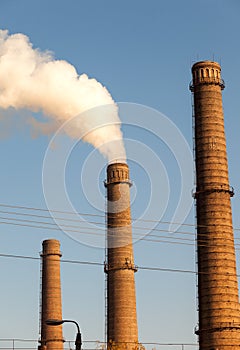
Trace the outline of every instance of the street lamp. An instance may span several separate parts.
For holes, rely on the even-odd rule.
[[[52,319],[48,319],[50,320],[46,320],[46,324],[51,326],[55,326],[62,325],[64,323],[74,323],[76,325],[77,329],[77,331],[75,343],[75,350],[81,350],[82,341],[81,337],[80,328],[77,322],[73,320],[64,320]]]

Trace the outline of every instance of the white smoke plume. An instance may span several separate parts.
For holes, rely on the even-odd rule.
[[[75,138],[80,138],[96,147],[110,162],[119,159],[124,161],[126,156],[120,128],[121,124],[118,114],[118,109],[107,89],[94,79],[90,79],[86,74],[78,75],[75,67],[63,60],[55,60],[50,52],[43,52],[33,48],[28,37],[20,33],[11,35],[10,36],[7,30],[0,30],[0,108],[6,110],[13,107],[15,110],[26,109],[35,112],[41,111],[47,118],[47,122],[41,123],[35,119],[31,121],[32,126],[40,132],[45,133],[52,132],[54,128],[58,127],[65,122],[71,120],[64,129],[69,136]]]

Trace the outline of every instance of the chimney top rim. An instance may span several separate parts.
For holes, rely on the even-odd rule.
[[[51,244],[59,245],[60,247],[60,241],[56,239],[46,239],[42,241],[42,245],[46,245]]]
[[[111,168],[112,167],[119,167],[117,166],[122,167],[129,168],[128,164],[123,162],[116,162],[108,164],[107,169]]]
[[[192,66],[192,70],[193,70],[200,67],[215,67],[221,70],[221,66],[218,62],[209,60],[203,60],[201,61],[195,62]]]

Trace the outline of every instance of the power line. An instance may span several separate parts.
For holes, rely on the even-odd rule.
[[[4,213],[4,214],[20,216],[29,217],[46,218],[46,219],[66,221],[73,221],[79,223],[86,223],[84,220],[66,219],[67,218],[57,217],[51,217],[49,216],[32,214],[16,212],[8,211],[4,211],[0,210],[0,213]],[[58,224],[41,221],[40,222],[36,221],[25,220],[13,218],[4,217],[0,217],[1,219],[17,221],[23,221],[47,225],[56,226],[60,227],[59,226]],[[71,225],[62,224],[61,227],[72,228],[84,229],[90,231],[94,231],[94,235],[96,232],[96,227],[90,227]],[[135,231],[137,230],[141,230],[145,231],[151,229],[147,227],[139,227],[133,226],[133,234],[142,236],[142,234]],[[167,232],[170,233],[177,234],[190,235],[195,236],[195,233],[191,232],[181,231],[173,231],[167,230]],[[192,239],[175,237],[164,236],[160,236],[162,238],[190,241],[195,242]],[[106,226],[105,222],[86,221],[88,223],[93,224],[102,225]],[[162,229],[153,228],[151,231],[158,232],[165,232],[166,234],[166,230]],[[146,235],[149,237],[155,237],[159,238],[160,235],[156,235],[149,233]],[[99,228],[98,226],[97,230],[105,233],[106,229],[105,227],[103,228]],[[236,240],[240,240],[240,238],[235,238]],[[202,232],[201,235],[203,235]],[[109,228],[109,223],[108,226]],[[83,232],[82,230],[81,233]]]
[[[41,260],[41,257],[28,256],[24,255],[8,254],[6,254],[0,253],[0,257],[11,258],[20,259],[37,260],[37,261]],[[60,261],[63,263],[65,263],[80,264],[87,265],[104,266],[104,263],[96,262],[85,261],[73,260],[62,259]]]
[[[82,226],[70,225],[63,224],[61,227],[68,228],[72,228],[81,229],[81,231],[78,230],[71,230],[71,232],[75,232],[88,234],[99,235],[105,234],[106,229],[101,229]],[[57,226],[60,231],[61,229],[58,224],[41,221],[31,220],[22,219],[7,217],[1,217],[0,215],[0,219],[5,220],[11,221],[11,220],[15,222],[15,221],[29,223],[40,224],[53,226]],[[176,237],[162,236],[150,234],[147,234],[148,237],[166,238],[169,239],[169,238],[179,240],[189,241],[194,242],[194,240],[187,238]],[[143,234],[138,233],[134,230],[133,234],[136,235],[140,235],[143,240],[142,235]],[[95,231],[94,232],[88,232],[82,231],[84,229],[91,230]],[[114,233],[108,233],[108,237],[110,235],[114,235]],[[99,231],[103,233],[100,233],[100,234],[96,232],[97,229]],[[161,232],[167,232],[164,230],[158,230]],[[177,232],[180,233],[186,233],[184,232]]]
[[[49,219],[53,220],[68,221],[80,223],[85,223],[99,225],[103,225],[104,227],[97,228],[97,230],[105,233],[106,229],[106,222],[87,221],[83,220],[70,219],[59,217],[54,217],[43,215],[31,214],[18,212],[14,211],[15,212],[9,211],[4,211],[0,210],[0,213],[11,215],[21,216],[28,217],[33,217]],[[145,227],[140,227],[133,225],[133,234],[142,236],[141,233],[136,232],[136,230],[140,230],[145,231],[150,229],[151,231],[178,234],[188,235],[195,236],[195,233],[186,231],[178,231],[170,230]],[[55,223],[50,223],[42,221],[35,221],[25,220],[13,218],[0,217],[2,219],[8,220],[12,219],[14,221],[25,221],[34,223],[38,223],[46,225],[57,226],[59,227],[59,225]],[[83,229],[90,230],[94,231],[94,235],[96,233],[96,227],[90,227],[71,225],[61,224],[61,227]],[[175,237],[163,236],[161,235],[160,237],[169,239],[170,238],[178,240],[193,241],[192,239]],[[159,238],[160,236],[149,233],[148,232],[147,236],[155,237]],[[240,238],[236,238],[236,240],[240,240]],[[107,226],[111,228],[109,224]]]
[[[175,269],[169,268],[156,267],[142,266],[138,266],[136,267],[140,270],[154,271],[167,272],[181,273],[194,274],[196,275],[200,273],[199,272],[192,270]],[[105,263],[99,262],[85,261],[75,260],[65,259],[61,259],[60,261],[61,263],[78,264],[82,265],[101,266],[101,267],[105,266]],[[41,260],[41,257],[36,257],[23,255],[7,254],[0,253],[0,257],[7,258],[21,259],[32,260],[38,261]],[[231,276],[232,275],[228,273],[227,274],[223,273],[215,272],[215,274]],[[207,275],[211,273],[204,272],[201,272],[201,274]],[[240,277],[240,275],[237,275],[237,277]],[[235,276],[235,274],[231,274],[233,275]]]
[[[84,216],[97,217],[104,219],[104,221],[100,222],[94,221],[89,221],[88,219],[87,223],[101,225],[105,226],[105,219],[105,215],[91,214],[76,212],[59,211],[53,210],[42,209],[38,208],[8,205],[0,204],[0,207],[6,207],[22,209],[26,210],[41,211],[53,213],[59,213],[72,215],[77,214]],[[0,211],[2,213],[13,215],[27,216],[34,217],[44,218],[63,221],[79,222],[81,223],[87,221],[76,219],[60,217],[48,216],[32,214],[18,212],[14,212]],[[137,219],[137,221],[147,222],[152,223],[156,223],[156,224],[160,223],[165,224],[172,224],[181,225],[178,223],[164,221],[150,220]],[[162,230],[154,228],[148,227],[140,227],[134,226],[134,228],[142,230],[151,230],[163,232],[166,232],[166,230]],[[186,224],[180,224],[183,226],[189,226],[194,227],[194,225]],[[180,232],[178,233],[189,234],[193,234],[195,233],[189,232]],[[168,232],[178,232],[173,230],[171,231],[168,230]],[[111,213],[109,216],[111,219]]]
[[[150,234],[148,234],[145,236],[140,235],[139,233],[133,232],[133,238],[141,240],[148,242],[171,244],[189,246],[196,246],[195,240],[186,238],[178,237],[161,236]],[[63,231],[57,224],[40,221],[21,219],[2,217],[0,219],[8,221],[0,221],[0,224],[10,225],[24,227],[28,227],[38,229],[44,229],[58,231]],[[98,233],[96,229],[92,232],[87,232],[82,230],[83,228],[77,226],[69,225],[63,225],[66,229],[67,232],[74,233],[92,235],[104,238],[103,233]],[[207,240],[198,240],[198,246],[206,246],[210,247],[210,245],[207,245]],[[215,243],[214,246],[227,246],[226,242],[222,244]],[[75,227],[79,230],[73,230],[68,227]],[[148,237],[155,237],[161,239],[152,239]],[[240,244],[235,244],[235,246],[240,246]],[[240,250],[240,248],[236,248],[236,250]],[[88,229],[85,226],[84,229]],[[139,236],[141,237],[134,237]]]
[[[138,269],[145,270],[157,271],[168,272],[176,272],[187,273],[196,274],[196,272],[194,271],[188,270],[174,269],[162,268],[158,267],[154,267],[138,266]],[[101,266],[103,267],[105,264],[100,262],[96,262],[84,261],[75,260],[61,259],[61,263],[78,264],[84,265]],[[39,257],[28,256],[24,255],[6,254],[4,254],[0,253],[0,257],[9,258],[20,259],[33,260],[38,261],[42,259]]]
[[[21,209],[36,211],[39,211],[51,213],[57,213],[70,215],[74,215],[79,214],[77,215],[85,216],[96,217],[105,218],[105,214],[81,213],[83,212],[66,211],[60,210],[48,209],[33,207],[16,205],[12,205],[0,203],[0,207],[14,208]],[[133,221],[146,222],[160,224],[158,223],[175,225],[188,226],[193,228],[197,228],[195,224],[167,221],[160,220],[146,219],[136,218],[132,218]],[[197,225],[199,227],[207,227],[210,225]],[[233,229],[240,232],[240,228],[235,228]],[[111,218],[111,213],[110,216]]]
[[[57,227],[46,227],[47,223],[41,222],[41,224],[46,226],[37,225],[33,225],[30,223],[37,223],[39,222],[28,220],[26,220],[12,219],[13,221],[17,221],[24,222],[26,223],[11,222],[5,221],[0,221],[0,224],[10,225],[23,227],[27,227],[39,229],[44,229],[58,231],[62,231],[62,229],[58,227],[58,225],[55,226]],[[153,242],[167,243],[172,244],[178,244],[189,245],[194,246],[194,243],[190,244],[190,243],[177,242],[171,241],[157,240],[149,239],[146,237],[140,237],[139,239],[141,240]],[[104,235],[100,234],[95,231],[96,232],[88,232],[77,230],[67,229],[67,232],[74,233],[85,234],[97,236],[101,238],[102,236],[104,239]],[[6,220],[11,220],[7,218],[3,218]],[[170,237],[161,237],[164,238],[172,238]],[[177,239],[181,239],[185,241],[185,239],[181,238]]]
[[[105,231],[106,222],[87,221],[83,220],[70,219],[59,217],[55,217],[40,215],[24,213],[7,211],[1,211],[0,209],[0,213],[2,213],[10,215],[22,216],[27,217],[31,217],[44,218],[54,220],[67,221],[81,223],[85,223],[99,225],[105,226],[103,228],[99,227],[98,228],[99,232],[100,230]],[[144,231],[149,230],[153,231],[162,232],[174,233],[174,234],[178,233],[180,234],[195,235],[193,232],[179,231],[170,230],[145,227],[139,227],[134,225],[133,228],[135,230],[142,230]],[[94,227],[82,227],[80,228],[84,228],[95,231],[97,229]],[[62,226],[77,228],[80,226],[70,225],[65,225],[63,224]],[[109,223],[107,227],[111,227]],[[52,222],[48,224],[52,225]],[[7,218],[2,218],[5,219]]]
[[[37,226],[28,224],[24,224],[12,222],[0,221],[0,224],[12,225],[14,226],[27,227],[41,229],[45,229],[58,231],[62,231],[59,227],[55,227]],[[155,242],[171,244],[175,244],[191,246],[195,246],[195,244],[193,243],[187,243],[170,241],[158,240],[149,239],[145,237],[139,239],[142,240],[151,242]],[[100,235],[95,232],[96,233],[92,233],[76,230],[72,230],[68,229],[68,232],[71,232],[83,234],[91,234],[97,236],[99,236]],[[226,244],[223,245],[226,246]],[[22,220],[25,221],[27,220]],[[29,222],[31,222],[30,220]],[[165,238],[164,236],[163,238]]]

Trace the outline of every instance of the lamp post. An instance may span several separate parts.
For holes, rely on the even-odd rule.
[[[74,323],[76,325],[77,329],[77,331],[75,343],[75,350],[81,350],[82,341],[81,336],[80,328],[77,322],[73,320],[64,320],[52,319],[48,319],[50,320],[46,320],[46,324],[52,326],[56,326],[60,325],[64,323]]]

